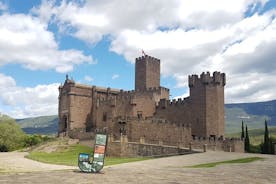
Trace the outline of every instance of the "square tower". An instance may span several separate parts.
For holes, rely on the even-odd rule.
[[[156,88],[160,87],[160,60],[156,58],[146,55],[135,59],[137,60],[136,61],[135,64],[135,90],[145,90],[151,88]]]
[[[193,111],[192,120],[192,135],[200,137],[217,137],[224,136],[225,119],[224,118],[224,87],[226,83],[226,77],[224,73],[216,72],[213,73],[212,77],[209,72],[205,73],[204,72],[199,76],[195,75],[189,76],[190,97],[192,106],[192,113]]]

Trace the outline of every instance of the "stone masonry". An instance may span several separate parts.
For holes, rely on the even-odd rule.
[[[188,146],[192,140],[213,138],[214,139],[223,139],[224,133],[224,87],[226,83],[226,78],[224,73],[214,72],[212,76],[209,72],[199,75],[192,75],[188,77],[190,92],[190,96],[184,99],[169,101],[169,89],[160,86],[160,60],[150,56],[145,55],[136,59],[135,70],[135,90],[129,91],[85,85],[76,83],[67,76],[63,85],[59,87],[59,136],[67,136],[80,139],[91,138],[96,131],[105,131],[115,139],[119,140],[122,135],[127,136],[129,142],[138,142],[144,139],[147,143],[156,144],[162,144],[170,146]]]

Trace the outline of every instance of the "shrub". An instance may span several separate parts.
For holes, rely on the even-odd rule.
[[[11,151],[22,148],[24,145],[24,141],[26,137],[26,135],[21,129],[15,122],[15,121],[11,119],[9,120],[0,121],[0,151]]]

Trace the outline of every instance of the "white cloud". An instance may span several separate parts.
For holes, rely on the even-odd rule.
[[[57,114],[58,88],[59,84],[55,83],[47,85],[38,85],[34,87],[23,87],[17,86],[15,80],[11,77],[0,73],[0,104],[2,107],[1,112],[10,116],[14,118],[22,118],[34,116],[51,115]]]
[[[266,80],[275,79],[275,53],[276,43],[275,39],[276,31],[275,8],[260,15],[267,0],[236,0],[230,1],[214,0],[204,1],[198,0],[168,1],[158,0],[148,1],[144,0],[112,1],[103,0],[99,1],[87,1],[81,4],[74,1],[63,1],[58,5],[51,4],[48,12],[42,10],[50,4],[46,1],[40,6],[33,10],[39,17],[48,17],[48,21],[56,22],[59,26],[60,31],[78,38],[84,41],[95,44],[101,40],[104,36],[108,36],[111,42],[110,50],[125,57],[130,62],[134,63],[134,58],[139,55],[142,48],[148,54],[160,58],[162,74],[166,76],[172,76],[176,79],[177,87],[187,86],[187,76],[194,73],[199,74],[203,71],[211,71],[218,70],[226,73],[227,77],[226,96],[226,102],[237,102],[267,99],[275,99],[276,95],[270,92],[274,90],[273,85],[261,85]],[[249,86],[243,85],[241,81],[248,81]],[[244,16],[246,12],[251,12],[249,17]],[[259,75],[263,80],[254,80]],[[235,93],[228,91],[233,89],[237,91]]]
[[[112,76],[112,80],[114,80],[118,78],[120,76],[117,74],[113,74]]]
[[[94,80],[92,77],[86,75],[84,78],[85,81],[90,82]]]
[[[85,62],[91,62],[93,61],[91,56],[87,56],[82,53],[82,51],[72,49],[68,50],[59,50],[58,46],[55,40],[53,33],[47,30],[47,24],[43,23],[38,19],[27,15],[19,14],[4,14],[0,16],[0,65],[4,65],[10,63],[16,63],[20,64],[29,69],[34,70],[41,70],[54,69],[58,72],[66,73],[73,70],[73,66]]]
[[[274,84],[276,80],[276,72],[274,72],[272,76],[271,73],[265,74],[267,73],[251,73],[233,74],[228,76],[228,83],[226,86],[225,94],[226,96],[226,101],[229,103],[235,103],[243,101],[246,102],[267,101],[273,99],[275,99],[275,96],[276,86],[272,84]]]
[[[248,92],[248,96],[238,95],[234,96],[232,93],[226,92],[226,102],[246,102],[250,101],[276,99],[276,94],[270,92],[274,89],[272,85],[268,85],[261,89],[263,81],[255,81],[254,76],[250,74],[254,72],[263,77],[267,77],[267,80],[276,78],[274,71],[276,67],[275,61],[276,37],[276,26],[275,11],[271,11],[261,15],[256,14],[229,26],[211,30],[194,29],[194,30],[185,31],[180,28],[176,30],[163,31],[158,31],[150,33],[141,32],[133,30],[129,30],[122,33],[112,41],[111,50],[117,53],[124,55],[127,60],[132,61],[141,48],[145,49],[146,53],[161,58],[161,71],[163,75],[173,76],[177,82],[177,87],[187,87],[187,81],[188,75],[194,73],[199,74],[203,71],[213,71],[218,70],[224,72],[229,76],[232,76],[227,84],[226,91],[235,88],[240,94]],[[254,95],[250,95],[252,91],[252,88],[245,89],[240,87],[239,81],[249,81],[251,80],[257,82],[254,86],[255,90]],[[230,82],[230,80],[238,81],[236,83]],[[241,76],[250,76],[250,78],[245,78]],[[237,75],[243,72],[243,75]],[[260,98],[256,98],[258,94]],[[233,76],[239,78],[232,78]]]
[[[0,1],[0,11],[4,11],[8,9],[7,5]]]

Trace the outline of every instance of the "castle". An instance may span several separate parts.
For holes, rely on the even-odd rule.
[[[192,75],[188,77],[189,82],[190,96],[186,98],[170,101],[169,96],[170,96],[169,89],[160,86],[160,60],[151,56],[145,55],[136,59],[135,66],[135,90],[129,91],[85,85],[76,83],[67,76],[64,84],[59,87],[59,136],[68,136],[72,138],[85,139],[92,135],[98,130],[105,131],[115,140],[119,139],[123,136],[127,136],[127,141],[133,142],[168,145],[169,146],[188,146],[194,140],[223,139],[224,135],[224,87],[226,83],[226,77],[224,73],[216,72],[211,76],[209,72],[199,75]]]

